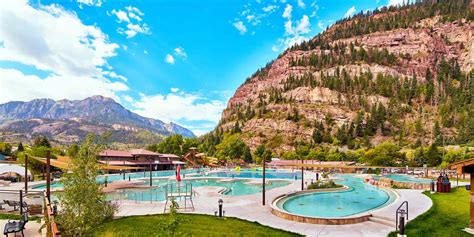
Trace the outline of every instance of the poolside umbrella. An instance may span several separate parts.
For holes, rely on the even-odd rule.
[[[180,173],[181,169],[179,164],[177,167],[176,174],[176,179],[178,182],[181,181]]]

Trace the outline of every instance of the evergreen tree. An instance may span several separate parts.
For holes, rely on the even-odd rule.
[[[248,163],[252,163],[253,160],[252,157],[250,149],[248,146],[246,146],[244,156],[244,161]]]
[[[23,152],[24,150],[23,144],[20,142],[18,146],[17,152],[18,151],[19,152]]]
[[[322,143],[323,139],[323,137],[320,130],[318,129],[314,129],[313,131],[312,138],[315,143],[318,144]]]

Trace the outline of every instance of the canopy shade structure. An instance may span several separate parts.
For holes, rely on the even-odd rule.
[[[449,167],[451,169],[456,169],[458,174],[467,173],[465,174],[470,174],[470,227],[465,229],[465,231],[471,234],[474,234],[474,157],[472,158],[463,160],[450,164]]]
[[[456,170],[458,174],[466,173],[470,173],[473,174],[474,172],[474,157],[472,158],[463,160],[453,163],[452,162],[449,166],[450,169],[455,170]]]
[[[13,164],[0,164],[0,174],[9,173],[15,173],[23,177],[25,173],[25,167],[19,165]],[[31,176],[31,174],[29,170],[27,172],[28,176]]]
[[[51,166],[61,169],[65,169],[65,170],[69,169],[71,165],[71,161],[70,157],[64,156],[57,156],[57,159],[51,159],[50,162]],[[106,170],[132,170],[139,169],[138,167],[126,166],[122,166],[106,165],[97,163],[99,164],[99,169]],[[46,164],[46,158],[40,157],[32,157],[34,156],[30,157],[45,164]]]

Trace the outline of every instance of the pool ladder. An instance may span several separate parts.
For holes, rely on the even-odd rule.
[[[405,221],[404,225],[406,225],[406,221],[408,221],[408,201],[403,201],[400,206],[397,208],[396,213],[396,231],[399,231],[399,215],[405,216]],[[402,208],[403,206],[405,207],[404,209]]]

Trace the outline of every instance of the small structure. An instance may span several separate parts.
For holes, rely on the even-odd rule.
[[[99,162],[103,164],[115,166],[124,166],[135,167],[142,170],[149,170],[151,165],[151,170],[168,170],[176,168],[177,165],[182,165],[185,163],[180,161],[180,157],[173,154],[161,154],[150,151],[143,149],[136,149],[128,151],[110,150],[105,150],[99,153]]]
[[[474,156],[473,158],[467,159],[457,162],[450,164],[449,167],[451,169],[455,169],[457,172],[457,174],[469,174],[470,176],[470,227],[465,229],[465,231],[469,233],[474,234],[474,181]]]
[[[25,178],[25,167],[19,165],[13,164],[0,164],[0,177],[5,177],[7,176],[11,178],[12,177],[20,177]],[[32,178],[32,176],[29,170],[27,172],[28,179],[31,180]]]

